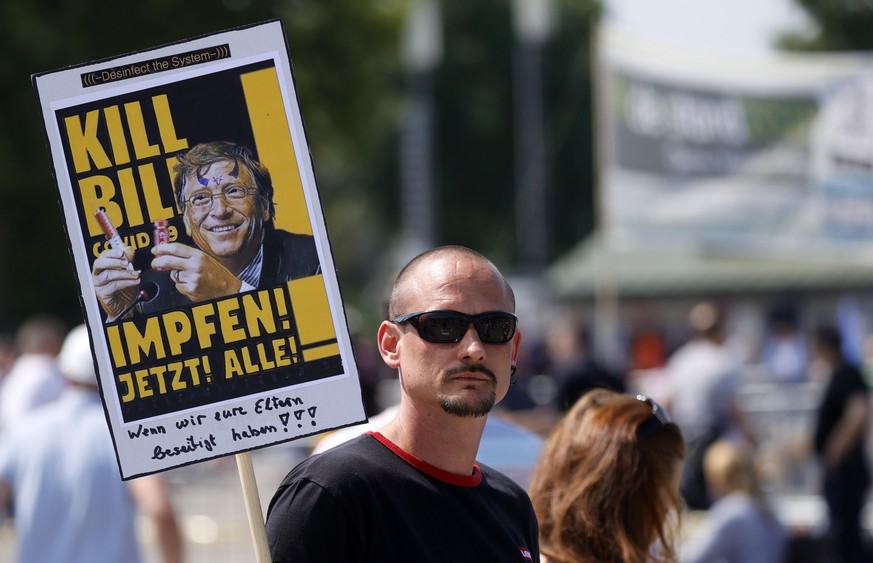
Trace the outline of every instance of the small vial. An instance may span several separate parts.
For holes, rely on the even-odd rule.
[[[125,254],[129,251],[121,238],[117,230],[111,221],[103,208],[98,208],[95,214],[95,216],[103,231],[106,238],[109,242],[110,246],[114,249],[122,250]],[[134,270],[133,265],[128,261],[125,267],[129,270]]]
[[[169,242],[169,233],[168,229],[169,225],[169,221],[165,220],[158,220],[153,222],[154,231],[153,232],[153,246],[156,246],[160,244],[164,244]],[[164,268],[155,268],[155,270],[164,271]]]
[[[95,216],[104,233],[105,237],[109,241],[112,248],[116,249],[127,250],[118,232],[106,213],[104,209],[100,208],[96,211]]]
[[[169,220],[158,220],[153,223],[154,227],[154,235],[153,244],[155,245],[169,243],[169,233],[168,229],[169,225]]]

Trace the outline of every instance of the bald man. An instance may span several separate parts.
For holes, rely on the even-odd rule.
[[[413,259],[397,276],[391,293],[387,319],[381,323],[376,338],[384,363],[398,371],[402,400],[395,418],[379,431],[371,432],[301,463],[286,476],[268,506],[267,533],[274,563],[289,561],[374,562],[410,561],[425,562],[539,561],[536,519],[526,492],[512,480],[475,460],[488,413],[507,393],[518,356],[522,333],[517,329],[513,291],[495,266],[482,255],[465,247],[451,246],[431,250]]]

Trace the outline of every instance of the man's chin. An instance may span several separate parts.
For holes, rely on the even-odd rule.
[[[205,245],[202,249],[205,253],[218,260],[234,257],[240,253],[241,246],[237,244],[229,244],[225,241]]]
[[[441,406],[445,413],[457,416],[475,418],[487,416],[493,408],[496,402],[496,394],[492,392],[486,396],[477,398],[460,397],[444,395],[440,395],[439,400]]]

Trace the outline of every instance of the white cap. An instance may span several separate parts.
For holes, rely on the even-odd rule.
[[[97,380],[87,327],[83,324],[75,327],[68,334],[59,353],[58,359],[60,370],[65,377],[74,382],[96,386]]]

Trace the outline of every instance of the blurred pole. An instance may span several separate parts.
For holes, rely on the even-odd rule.
[[[549,244],[547,231],[546,196],[547,176],[544,126],[542,53],[544,45],[552,31],[553,0],[513,0],[513,18],[516,41],[513,57],[514,125],[516,174],[516,232],[518,237],[519,263],[523,268],[532,271],[541,271],[547,265]]]
[[[441,22],[440,6],[438,0],[412,0],[403,32],[402,43],[402,54],[406,77],[406,99],[400,141],[401,226],[403,237],[402,254],[411,255],[434,245],[434,207],[433,203],[434,153],[434,117],[432,86],[432,72],[442,57]]]
[[[620,313],[621,309],[620,291],[618,285],[618,253],[614,238],[614,231],[609,223],[609,214],[602,180],[611,144],[610,119],[608,115],[607,100],[612,100],[614,95],[610,89],[611,83],[606,77],[600,54],[600,32],[596,20],[592,20],[590,30],[590,57],[591,78],[594,167],[593,174],[595,207],[594,232],[596,259],[594,286],[594,357],[601,363],[619,371],[625,370],[627,366],[627,355],[622,346]]]
[[[617,258],[614,248],[607,243],[605,233],[595,231],[595,275],[594,284],[593,355],[598,362],[614,370],[623,372],[627,367],[626,354],[623,350],[621,332],[620,309],[620,298],[617,279]]]

